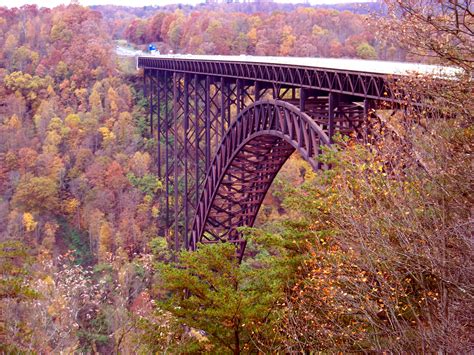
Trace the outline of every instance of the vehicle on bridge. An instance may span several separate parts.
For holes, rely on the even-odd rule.
[[[150,53],[150,54],[154,55],[158,55],[160,54],[159,50],[157,50],[156,46],[153,44],[149,44],[148,46],[148,50]]]

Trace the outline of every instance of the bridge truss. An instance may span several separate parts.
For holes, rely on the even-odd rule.
[[[231,242],[235,244],[240,258],[244,255],[245,242],[237,228],[243,226],[252,226],[266,193],[279,170],[292,153],[296,150],[316,171],[322,167],[318,159],[322,146],[330,144],[335,133],[350,134],[363,138],[367,133],[366,119],[380,102],[390,100],[391,96],[382,75],[279,65],[232,63],[221,61],[201,61],[139,57],[138,66],[144,69],[145,92],[149,103],[150,134],[156,141],[157,173],[164,182],[165,196],[162,229],[173,241],[175,249],[195,249],[199,243]]]

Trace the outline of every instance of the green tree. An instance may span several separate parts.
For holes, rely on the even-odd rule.
[[[367,42],[363,42],[357,46],[356,51],[358,57],[364,59],[375,59],[377,58],[377,54],[375,48],[368,43]]]
[[[167,301],[161,303],[162,307],[173,315],[181,325],[190,327],[204,332],[211,346],[213,352],[238,354],[244,351],[256,351],[254,339],[262,335],[271,338],[273,326],[280,315],[278,303],[283,295],[284,280],[281,268],[270,267],[269,260],[261,259],[258,267],[249,263],[239,264],[234,246],[230,244],[217,244],[213,245],[203,245],[195,252],[182,252],[179,256],[179,265],[158,264],[164,288],[172,293]]]

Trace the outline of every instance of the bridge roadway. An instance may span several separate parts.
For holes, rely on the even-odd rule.
[[[307,88],[317,88],[346,94],[350,94],[377,99],[383,97],[390,100],[391,96],[385,85],[386,78],[415,73],[425,75],[432,75],[446,77],[454,76],[460,69],[425,64],[384,61],[332,58],[276,57],[250,56],[245,55],[237,56],[183,55],[177,54],[175,55],[153,55],[137,57],[137,68],[166,70],[187,73],[219,76],[294,85]]]
[[[144,69],[145,94],[149,104],[150,135],[156,142],[157,171],[165,186],[165,202],[159,228],[173,243],[176,250],[183,248],[194,250],[200,243],[232,242],[236,245],[239,258],[243,257],[246,243],[238,228],[244,226],[253,226],[260,206],[275,176],[291,154],[296,151],[316,170],[324,168],[317,158],[321,153],[321,146],[331,144],[335,132],[361,139],[366,138],[372,128],[368,120],[380,106],[397,108],[397,99],[390,89],[390,81],[414,72],[448,78],[456,74],[457,69],[435,66],[406,63],[342,59],[277,57],[178,55],[137,56],[137,67]]]
[[[448,67],[415,63],[391,61],[370,60],[339,58],[288,57],[259,56],[241,55],[237,56],[207,55],[173,54],[169,55],[140,55],[140,67],[147,67],[143,59],[151,59],[179,61],[192,61],[251,64],[257,64],[277,66],[289,66],[305,68],[322,69],[351,72],[366,73],[386,75],[406,75],[415,72],[421,74],[438,74],[451,75],[457,73],[457,69]]]

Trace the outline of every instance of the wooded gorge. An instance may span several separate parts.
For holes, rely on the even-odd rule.
[[[254,11],[225,11],[225,6],[161,8],[142,18],[121,7],[99,7],[94,10],[75,4],[48,9],[30,5],[12,9],[0,8],[0,304],[0,353],[198,353],[349,352],[418,352],[465,353],[473,350],[473,260],[472,177],[474,24],[471,1],[389,0],[382,17],[324,8],[296,7]],[[332,168],[316,174],[300,157],[293,155],[278,175],[261,210],[257,227],[243,230],[248,242],[246,258],[239,265],[233,245],[219,244],[174,254],[169,233],[162,230],[163,183],[157,176],[155,140],[149,135],[148,103],[143,91],[142,75],[128,59],[115,55],[116,43],[142,48],[154,42],[162,53],[173,53],[335,57],[394,60],[414,60],[459,67],[465,70],[454,81],[413,75],[392,85],[406,95],[403,109],[392,116],[380,114],[373,124],[375,134],[360,142],[351,137],[337,137],[337,144],[325,150],[322,160]],[[422,96],[430,108],[420,110],[416,101]]]

